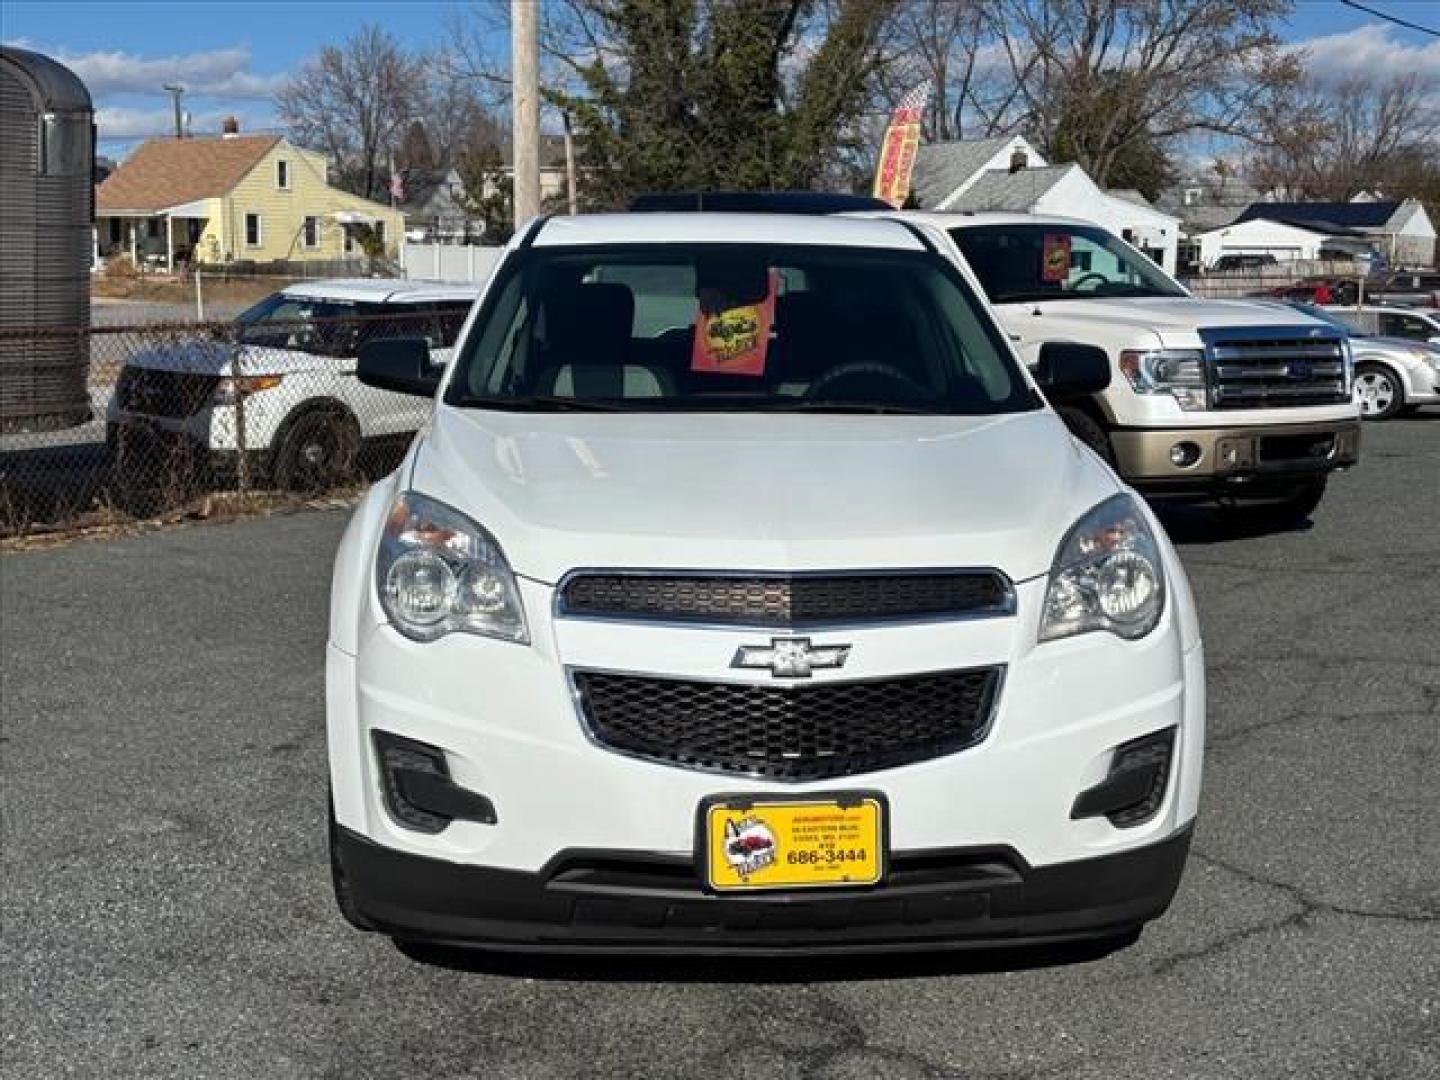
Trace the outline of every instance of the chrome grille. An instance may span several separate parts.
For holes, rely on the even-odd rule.
[[[598,745],[651,761],[698,770],[798,782],[842,777],[927,760],[964,749],[984,739],[999,691],[1003,666],[870,680],[783,687],[749,683],[724,683],[591,671],[571,673],[585,725]]]
[[[729,575],[676,572],[583,572],[569,577],[560,591],[559,611],[565,615],[783,628],[1009,614],[1013,609],[1013,592],[1007,577],[993,570],[844,574],[769,574]]]
[[[1221,409],[1296,407],[1344,403],[1350,399],[1344,343],[1338,336],[1316,337],[1297,337],[1292,327],[1274,336],[1255,333],[1247,329],[1232,336],[1222,331],[1201,331],[1207,342],[1213,376],[1214,408]]]

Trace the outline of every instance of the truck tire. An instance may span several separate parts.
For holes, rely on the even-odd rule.
[[[353,480],[360,443],[360,431],[354,419],[340,408],[314,408],[301,413],[287,421],[278,441],[272,465],[272,475],[276,485],[285,490],[303,493],[321,492]]]
[[[1109,465],[1113,468],[1115,464],[1114,452],[1107,434],[1103,427],[1088,413],[1072,406],[1059,406],[1055,410],[1074,436],[1095,452]]]
[[[1362,419],[1377,421],[1389,419],[1401,411],[1405,406],[1403,386],[1396,374],[1382,364],[1363,362],[1356,366],[1354,381],[1356,401],[1359,405]]]
[[[1230,516],[1248,526],[1266,529],[1287,529],[1295,527],[1310,518],[1321,502],[1326,490],[1328,477],[1311,480],[1271,501],[1239,503],[1229,509]]]

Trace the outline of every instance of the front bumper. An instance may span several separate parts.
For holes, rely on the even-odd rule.
[[[1283,481],[1320,476],[1358,461],[1360,445],[1360,421],[1353,419],[1281,425],[1116,430],[1111,436],[1118,472],[1130,483],[1145,492],[1196,490],[1233,492],[1255,482]],[[1194,462],[1178,465],[1172,458],[1172,449],[1187,443]]]
[[[534,873],[467,865],[395,851],[346,829],[338,829],[337,855],[360,914],[379,930],[401,938],[479,945],[494,949],[734,954],[865,952],[1057,943],[1123,935],[1165,912],[1178,886],[1191,840],[1189,824],[1160,842],[1110,855],[1035,868],[1006,846],[892,853],[889,879],[872,889],[715,896],[704,891],[692,860],[684,856],[614,851],[564,851]]]

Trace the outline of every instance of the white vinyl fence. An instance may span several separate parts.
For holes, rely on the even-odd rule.
[[[405,278],[455,282],[484,282],[503,248],[487,246],[431,244],[406,242],[401,248],[401,266]]]

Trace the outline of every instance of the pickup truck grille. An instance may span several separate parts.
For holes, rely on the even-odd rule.
[[[1004,668],[996,666],[871,680],[784,687],[750,683],[725,683],[590,671],[572,672],[583,720],[596,744],[659,763],[698,770],[796,782],[829,779],[904,765],[956,752],[978,743],[987,734]]]
[[[571,576],[561,589],[559,605],[561,615],[782,628],[794,628],[851,623],[876,623],[1010,614],[1013,609],[1013,590],[1005,575],[990,569],[904,573],[806,574],[711,574],[660,571],[643,573],[586,571]]]
[[[1252,335],[1247,330],[1233,336],[1224,332],[1202,331],[1207,343],[1213,381],[1214,407],[1218,409],[1247,409],[1325,405],[1348,402],[1351,392],[1346,375],[1345,345],[1338,336],[1296,337],[1291,329],[1286,336]]]
[[[127,411],[156,417],[183,418],[196,414],[211,400],[219,380],[219,376],[128,366],[123,368],[117,381],[115,392],[119,406]]]

